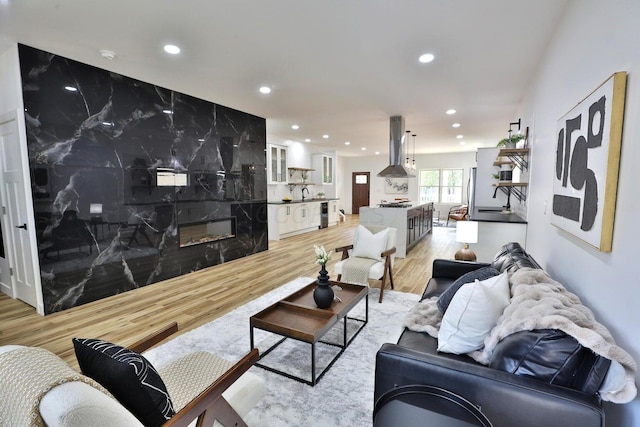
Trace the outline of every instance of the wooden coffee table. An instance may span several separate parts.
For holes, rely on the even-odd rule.
[[[250,337],[251,349],[254,349],[254,328],[280,335],[284,337],[262,353],[259,358],[263,358],[288,338],[311,344],[311,382],[305,379],[259,363],[255,365],[298,381],[314,386],[333,364],[362,329],[368,321],[368,287],[360,285],[330,281],[332,287],[336,285],[343,289],[334,291],[341,301],[334,301],[328,309],[318,309],[313,299],[313,291],[317,284],[313,282],[283,299],[250,317]],[[319,342],[340,348],[340,350],[323,370],[316,377],[316,344]],[[343,339],[341,344],[320,341],[325,334],[341,319],[343,320]],[[364,298],[365,300],[365,319],[350,318],[346,315]],[[350,338],[347,337],[347,320],[359,322],[360,326]]]

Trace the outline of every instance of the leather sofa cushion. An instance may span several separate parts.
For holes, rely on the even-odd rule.
[[[518,242],[512,242],[511,243],[505,244],[495,256],[491,264],[491,266],[501,273],[505,271],[511,272],[523,267],[536,268],[541,268],[524,250]]]
[[[608,359],[596,355],[590,350],[580,345],[576,339],[559,330],[543,329],[544,330],[523,331],[508,335],[496,345],[489,367],[519,375],[532,377],[548,383],[566,387],[592,394],[598,391],[610,364]]]
[[[405,328],[399,339],[397,344],[402,347],[422,353],[428,354],[435,359],[451,359],[473,364],[480,365],[480,364],[465,354],[461,355],[450,353],[438,352],[437,350],[438,342],[436,338],[432,337],[426,333],[416,332]]]

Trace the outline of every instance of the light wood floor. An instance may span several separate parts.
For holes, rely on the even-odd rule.
[[[301,276],[316,277],[319,269],[314,260],[313,244],[323,245],[328,251],[351,243],[354,230],[358,223],[358,215],[348,215],[346,222],[329,228],[269,243],[270,250],[188,274],[47,316],[39,316],[33,308],[22,302],[0,294],[0,345],[13,344],[44,347],[57,354],[77,369],[71,341],[71,337],[100,338],[126,346],[172,321],[177,321],[182,333],[204,324],[289,281]],[[436,258],[452,258],[459,245],[455,241],[455,228],[434,227],[434,231],[413,248],[405,259],[396,258],[393,274],[395,290],[420,294],[431,274],[432,260]],[[327,266],[332,276],[332,265],[339,259],[335,255]]]

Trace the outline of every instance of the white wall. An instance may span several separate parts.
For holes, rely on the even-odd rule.
[[[580,296],[583,302],[594,311],[596,318],[611,331],[617,343],[640,362],[640,343],[639,337],[640,311],[636,306],[640,301],[640,263],[638,259],[638,243],[640,239],[638,216],[640,209],[637,165],[640,158],[640,82],[640,42],[638,30],[640,19],[640,3],[636,0],[582,0],[571,2],[551,44],[547,57],[542,60],[539,73],[525,102],[522,117],[524,126],[530,126],[533,131],[527,245],[527,249],[553,277]],[[616,71],[627,71],[628,77],[622,148],[612,252],[604,254],[551,225],[550,216],[554,167],[556,121]],[[625,405],[606,404],[607,426],[640,426],[640,399],[636,398],[632,403]],[[640,383],[637,373],[636,384]]]
[[[377,173],[384,169],[389,163],[388,152],[376,156],[358,157],[340,157],[338,163],[338,195],[346,212],[351,213],[352,198],[351,193],[351,181],[353,172],[371,172],[370,199],[370,206],[375,207],[383,200],[390,201],[397,197],[406,197],[411,200],[413,205],[417,205],[419,201],[418,184],[417,178],[408,178],[409,189],[407,194],[386,194],[384,188],[384,178],[377,177]],[[470,168],[476,166],[476,151],[461,153],[452,153],[416,155],[416,169],[447,168],[463,168],[464,172],[463,185],[463,196],[465,203],[467,199],[467,182]],[[450,205],[435,205],[435,209],[440,211],[441,218],[448,210]]]
[[[13,112],[22,107],[21,78],[20,73],[18,52],[17,45],[14,45],[0,55],[0,115],[9,112]]]

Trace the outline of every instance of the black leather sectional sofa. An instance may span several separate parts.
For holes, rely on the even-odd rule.
[[[553,427],[604,427],[604,412],[597,391],[605,376],[610,363],[608,359],[597,356],[590,350],[583,347],[573,338],[557,330],[544,330],[517,332],[501,342],[503,349],[494,355],[501,360],[493,360],[489,366],[481,365],[468,356],[437,352],[437,339],[426,334],[405,329],[396,344],[384,344],[377,354],[374,398],[377,403],[385,394],[399,387],[414,385],[425,385],[445,389],[467,400],[480,409],[495,427]],[[491,264],[435,259],[433,266],[433,276],[429,281],[423,294],[422,299],[442,294],[460,276],[479,267],[491,266],[502,272],[524,267],[541,268],[516,242],[504,246]],[[525,345],[527,352],[520,351]]]

